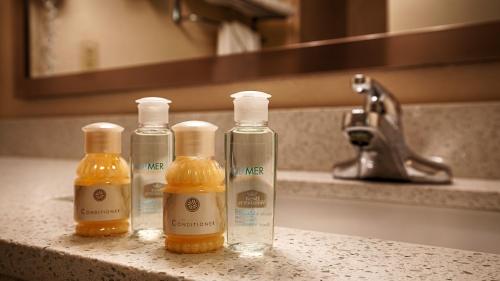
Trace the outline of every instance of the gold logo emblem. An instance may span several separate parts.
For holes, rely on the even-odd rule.
[[[143,193],[144,197],[149,198],[159,198],[163,196],[163,190],[165,186],[164,184],[160,183],[152,183],[144,186],[144,191]]]
[[[196,198],[193,197],[189,198],[188,198],[185,203],[185,208],[190,212],[195,212],[199,209],[200,205],[200,201]]]
[[[265,208],[266,206],[266,194],[262,192],[254,190],[246,190],[248,191],[241,192],[237,194],[237,206],[240,208]]]
[[[97,201],[103,201],[106,197],[106,192],[102,189],[98,189],[93,192],[93,198]]]

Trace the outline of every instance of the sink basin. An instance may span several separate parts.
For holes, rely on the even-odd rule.
[[[278,194],[276,206],[276,224],[280,226],[325,232],[360,236],[453,248],[494,253],[500,254],[500,212],[422,206],[343,199],[323,199],[285,195]]]

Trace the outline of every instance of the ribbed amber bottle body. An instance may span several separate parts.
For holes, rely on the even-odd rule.
[[[181,253],[202,253],[212,251],[222,247],[224,240],[223,234],[225,230],[225,201],[224,172],[218,163],[211,158],[199,157],[178,156],[167,171],[167,185],[164,192],[164,230],[166,235],[165,246],[170,251]]]
[[[109,153],[89,153],[81,161],[77,170],[77,177],[75,180],[75,220],[76,224],[75,233],[82,236],[102,236],[122,234],[128,232],[129,226],[130,194],[130,184],[129,169],[127,163],[119,154]]]

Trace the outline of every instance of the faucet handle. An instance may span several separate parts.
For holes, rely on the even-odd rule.
[[[363,94],[367,92],[371,89],[371,78],[362,74],[355,74],[351,80],[351,86],[354,92],[355,92],[359,94]]]
[[[395,96],[393,95],[375,80],[363,74],[355,74],[351,80],[351,86],[354,92],[366,95],[364,110],[368,113],[376,113],[384,116],[393,124],[399,128],[401,125],[401,108],[399,103]]]

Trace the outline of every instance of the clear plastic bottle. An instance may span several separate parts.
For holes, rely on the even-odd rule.
[[[164,191],[164,231],[166,235],[165,246],[169,251],[180,253],[202,253],[212,251],[222,247],[224,242],[225,218],[225,201],[224,172],[218,162],[214,160],[214,140],[217,127],[213,124],[201,121],[188,121],[177,124],[171,128],[175,133],[175,147],[176,159],[167,170],[167,185]]]
[[[83,236],[102,236],[122,234],[128,232],[129,226],[130,204],[130,185],[129,168],[125,160],[120,156],[121,150],[121,134],[124,128],[111,123],[93,123],[82,128],[85,134],[85,156],[79,164],[75,181],[74,200],[74,218],[76,223],[75,234]]]
[[[168,114],[170,101],[166,99],[153,97],[148,97],[137,100],[138,106],[138,113],[139,127],[132,133],[131,140],[131,156],[130,160],[131,164],[132,184],[132,230],[138,237],[149,240],[163,236],[162,223],[162,219],[163,209],[162,205],[163,199],[163,190],[166,184],[165,177],[166,170],[173,160],[173,134],[168,125]]]
[[[234,118],[237,125],[226,133],[225,137],[227,206],[227,241],[230,248],[238,252],[246,254],[261,254],[272,247],[274,232],[274,216],[275,192],[277,134],[268,127],[268,100],[271,96],[265,93],[253,91],[246,91],[230,95],[234,98],[235,112]]]

